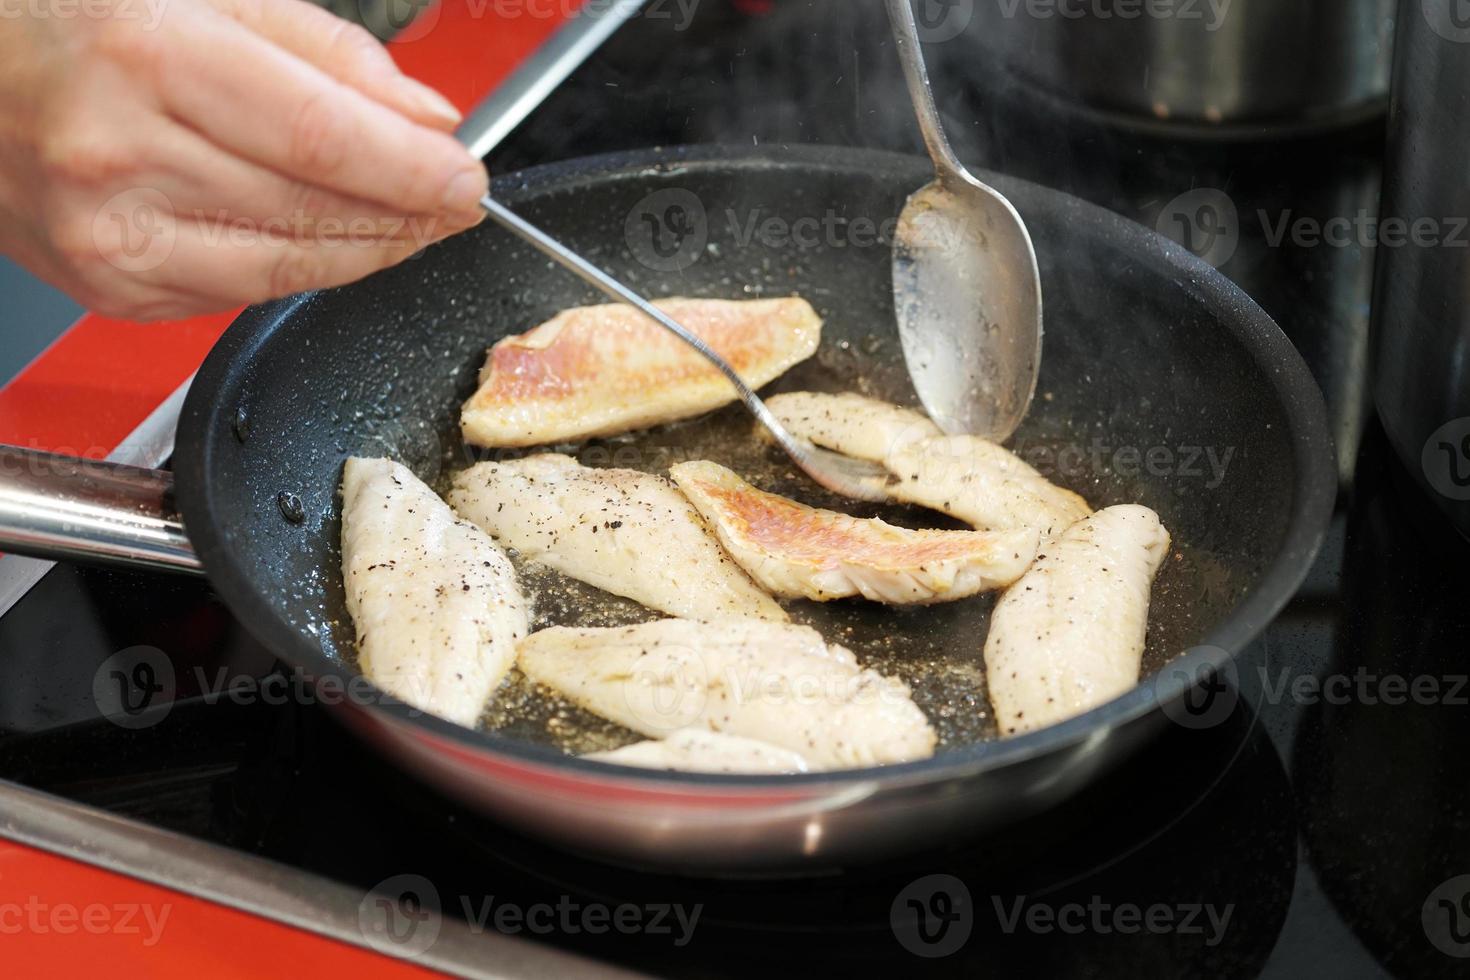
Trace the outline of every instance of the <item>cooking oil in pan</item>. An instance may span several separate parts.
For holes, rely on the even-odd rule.
[[[940,750],[997,737],[984,677],[983,646],[995,597],[988,595],[928,607],[891,607],[855,599],[821,604],[800,599],[786,604],[794,622],[816,628],[828,641],[850,648],[863,665],[904,680],[940,736]],[[663,475],[674,463],[708,458],[731,468],[755,485],[811,504],[909,527],[964,527],[957,522],[921,508],[860,503],[834,495],[815,485],[757,431],[742,407],[734,405],[700,418],[624,436],[555,447],[589,466],[630,468]],[[1154,585],[1144,668],[1147,677],[1198,640],[1206,626],[1218,620],[1239,598],[1230,571],[1206,552],[1194,549],[1176,534],[1173,548]],[[488,729],[578,754],[622,745],[641,736],[589,713],[513,671],[482,719]],[[899,353],[879,338],[865,337],[826,345],[816,357],[786,374],[770,391],[852,391],[909,404],[914,401]],[[526,592],[535,605],[534,629],[556,626],[619,626],[652,620],[659,614],[511,554]],[[1139,488],[1103,468],[1057,480],[1084,494],[1095,507],[1135,501],[1159,507],[1159,500],[1138,500]],[[1070,423],[1050,421],[1052,414],[1035,412],[1024,434],[1028,445],[1057,448],[1077,442]],[[438,490],[447,489],[454,466],[446,466]],[[457,447],[452,451],[461,468],[467,455]],[[520,454],[495,452],[496,459]]]

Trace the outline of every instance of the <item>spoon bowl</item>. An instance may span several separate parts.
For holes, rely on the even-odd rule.
[[[1034,395],[1040,364],[1042,337],[1042,302],[1038,264],[1031,238],[1018,212],[1002,194],[972,176],[958,160],[944,134],[931,91],[910,0],[887,0],[898,52],[928,151],[938,177],[909,197],[898,221],[893,250],[893,292],[901,345],[916,391],[930,417],[949,434],[975,434],[1000,444],[1010,437],[1023,419]]]

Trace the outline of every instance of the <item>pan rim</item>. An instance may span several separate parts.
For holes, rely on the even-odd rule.
[[[1290,601],[1306,576],[1325,537],[1337,495],[1336,462],[1322,393],[1296,348],[1273,319],[1233,282],[1182,246],[1139,223],[1060,191],[997,173],[976,170],[974,175],[1017,200],[1052,198],[1072,221],[1090,224],[1131,254],[1147,260],[1205,299],[1249,355],[1278,398],[1286,418],[1297,476],[1283,544],[1253,588],[1197,646],[1170,662],[1169,678],[1145,679],[1127,693],[1060,724],[1009,738],[951,747],[927,759],[876,767],[776,776],[653,771],[580,759],[546,746],[451,723],[383,695],[379,703],[353,706],[396,726],[419,727],[472,753],[493,755],[502,761],[647,793],[706,789],[737,793],[836,789],[877,781],[885,787],[953,780],[1008,767],[1073,746],[1146,716],[1187,692],[1200,671],[1233,661]],[[250,358],[280,321],[313,303],[314,292],[250,307],[232,323],[200,368],[181,412],[175,458],[176,496],[191,540],[215,590],[251,633],[279,657],[313,679],[345,683],[361,674],[311,645],[258,595],[222,532],[210,479],[211,431],[228,431],[234,407],[219,396],[240,373],[230,367]],[[655,168],[673,176],[687,169],[781,167],[858,175],[914,175],[916,188],[933,175],[927,159],[888,151],[826,145],[739,146],[700,144],[614,152],[546,164],[494,178],[493,191],[511,203],[541,191],[582,181],[634,179]]]

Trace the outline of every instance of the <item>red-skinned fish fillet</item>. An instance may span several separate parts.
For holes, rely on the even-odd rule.
[[[755,580],[776,595],[825,601],[860,595],[871,600],[894,604],[924,604],[954,600],[1009,585],[1022,575],[1037,553],[1040,537],[1034,528],[994,532],[913,530],[809,506],[755,488],[724,467],[707,461],[678,464],[669,471],[675,482],[715,530],[726,550]]]
[[[462,427],[466,442],[487,447],[532,446],[623,432],[695,416],[735,401],[736,394],[727,380],[695,351],[644,315],[625,305],[613,304],[569,309],[525,334],[504,338],[490,350],[478,390],[463,406]],[[672,298],[655,304],[706,341],[754,388],[761,387],[817,351],[822,321],[805,299],[791,298],[741,301]]]

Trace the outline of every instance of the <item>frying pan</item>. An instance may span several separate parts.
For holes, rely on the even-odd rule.
[[[1177,721],[1191,722],[1189,694],[1253,638],[1294,593],[1318,548],[1334,501],[1334,468],[1321,395],[1289,341],[1244,293],[1183,249],[1140,226],[1066,195],[998,175],[983,174],[1020,209],[1036,241],[1046,293],[1046,351],[1036,404],[1012,446],[1057,481],[1083,492],[1094,506],[1137,501],[1157,509],[1177,543],[1155,586],[1143,683],[1126,695],[1048,730],[997,740],[987,711],[981,655],[990,598],[901,612],[858,602],[792,608],[873,665],[907,679],[943,739],[933,759],[880,768],[782,777],[654,773],[579,760],[566,752],[615,742],[620,735],[514,683],[497,697],[487,726],[471,731],[420,713],[384,695],[335,698],[347,723],[385,755],[429,782],[531,832],[604,858],[709,871],[787,867],[877,858],[992,829],[1058,803]],[[196,557],[233,613],[289,666],[336,691],[360,690],[340,577],[338,480],[347,455],[393,455],[437,487],[475,455],[458,442],[457,407],[472,390],[487,345],[572,305],[597,301],[584,286],[494,227],[482,226],[364,282],[250,308],[232,325],[201,367],[181,413],[172,488],[166,474],[8,451],[0,478],[0,547],[34,554],[189,567]],[[558,163],[495,179],[495,194],[648,295],[804,295],[826,319],[821,352],[778,382],[776,389],[855,389],[912,404],[893,325],[887,247],[880,230],[928,175],[925,160],[853,149],[685,147]],[[706,453],[776,491],[914,525],[942,518],[830,500],[752,437],[749,423],[734,406],[701,420],[573,449],[589,462],[659,469]],[[540,622],[606,624],[649,615],[526,567]]]

